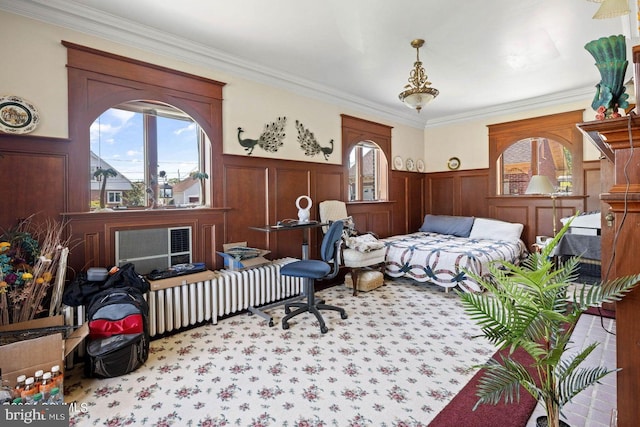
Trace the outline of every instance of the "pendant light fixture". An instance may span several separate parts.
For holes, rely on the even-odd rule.
[[[416,49],[416,61],[413,68],[410,73],[408,80],[410,84],[406,85],[404,91],[399,94],[399,99],[409,107],[416,109],[419,113],[422,108],[439,94],[438,90],[430,86],[432,84],[426,79],[428,78],[419,57],[419,50],[424,44],[424,39],[416,39],[411,42],[411,46]]]

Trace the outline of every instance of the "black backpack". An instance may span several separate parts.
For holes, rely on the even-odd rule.
[[[65,288],[62,299],[63,303],[69,306],[89,305],[94,297],[106,290],[116,288],[136,288],[143,294],[149,291],[150,285],[147,279],[136,272],[135,267],[133,263],[127,263],[120,267],[117,272],[112,275],[105,281],[92,281],[88,280],[86,272],[80,272],[74,280]]]
[[[93,296],[88,306],[87,319],[90,331],[86,347],[84,371],[86,377],[100,377],[107,378],[119,376],[134,371],[144,364],[148,357],[149,351],[149,307],[143,295],[137,287],[119,287],[105,290]]]

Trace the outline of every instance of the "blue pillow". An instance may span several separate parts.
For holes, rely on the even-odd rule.
[[[453,235],[459,237],[469,237],[474,221],[473,217],[452,216],[440,215],[433,215],[427,214],[424,219],[423,225],[420,227],[419,231],[426,232],[432,232],[442,234]]]

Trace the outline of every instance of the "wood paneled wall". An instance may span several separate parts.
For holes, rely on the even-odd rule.
[[[318,204],[324,200],[346,200],[346,170],[340,165],[334,165],[283,160],[268,160],[246,156],[225,155],[223,178],[224,206],[230,208],[225,230],[226,242],[247,241],[250,246],[270,249],[272,257],[299,256],[303,237],[302,233],[294,230],[269,233],[253,230],[249,227],[273,224],[282,219],[297,218],[297,208],[294,201],[301,195],[308,195],[313,201],[310,219],[319,219]],[[348,212],[353,218],[359,230],[376,232],[382,237],[418,230],[424,215],[424,174],[393,171],[391,175],[390,192],[394,200],[382,202],[357,202],[347,203]],[[310,248],[312,257],[316,256],[322,236],[319,228],[311,233]]]
[[[251,246],[269,249],[272,257],[299,256],[303,234],[295,232],[266,233],[249,229],[287,218],[297,218],[296,197],[307,194],[313,199],[312,218],[318,219],[317,203],[329,199],[346,200],[346,170],[340,165],[259,158],[248,156],[223,155],[220,179],[211,181],[212,193],[221,195],[222,203],[212,209],[186,210],[171,209],[154,211],[70,214],[73,236],[82,243],[72,251],[70,266],[78,271],[89,266],[113,264],[112,237],[106,231],[136,224],[143,227],[152,224],[178,225],[194,220],[194,261],[206,261],[209,268],[221,268],[221,259],[215,253],[224,243],[246,241]],[[537,235],[551,234],[551,200],[543,197],[488,197],[489,169],[424,174],[391,170],[389,186],[390,200],[385,202],[362,202],[348,203],[348,210],[360,230],[376,232],[382,237],[416,231],[421,226],[425,213],[487,217],[525,223],[524,241],[530,245]],[[0,135],[0,195],[8,208],[0,210],[0,227],[6,230],[22,219],[36,213],[41,217],[59,218],[72,194],[83,191],[86,182],[69,182],[67,174],[69,152],[72,148],[68,140],[24,135]],[[580,211],[599,209],[600,177],[600,161],[584,162],[585,187],[589,197],[562,198],[558,202],[558,218]],[[311,255],[316,257],[321,235],[319,230],[314,230],[311,239]]]
[[[114,232],[119,229],[190,225],[194,227],[194,261],[205,262],[210,269],[222,268],[222,259],[214,253],[222,248],[223,243],[246,241],[251,246],[269,249],[272,257],[299,256],[303,234],[296,232],[266,233],[250,229],[250,227],[272,224],[281,219],[297,218],[296,197],[307,194],[313,199],[312,218],[318,219],[317,203],[329,199],[346,200],[346,170],[340,165],[282,160],[267,160],[259,157],[227,155],[222,156],[220,178],[208,181],[212,187],[212,193],[221,195],[222,202],[213,208],[185,209],[132,210],[96,213],[82,212],[67,212],[67,200],[85,191],[88,181],[70,180],[67,173],[73,145],[69,140],[26,135],[0,135],[0,193],[4,208],[0,210],[0,228],[7,231],[23,218],[36,214],[38,218],[70,219],[70,232],[76,244],[70,254],[69,265],[75,272],[93,266],[111,266],[114,261]],[[391,170],[389,189],[392,200],[384,202],[364,202],[348,203],[348,210],[361,230],[373,231],[384,237],[418,230],[426,211],[425,174]],[[322,237],[319,230],[314,230],[311,237],[311,255],[315,257]]]
[[[471,216],[493,218],[511,222],[524,223],[523,240],[530,249],[537,235],[551,236],[553,229],[553,203],[549,197],[520,195],[516,196],[491,196],[489,191],[490,177],[490,169],[471,170],[433,173],[426,175],[427,190],[425,191],[427,212],[433,214]],[[557,197],[556,202],[557,231],[561,228],[560,218],[573,215],[578,211],[582,212],[600,210],[599,196],[600,192],[600,161],[583,162],[583,182],[587,193],[583,195]]]

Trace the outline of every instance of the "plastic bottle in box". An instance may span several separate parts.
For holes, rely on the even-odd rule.
[[[60,391],[62,395],[64,376],[60,370],[60,366],[58,365],[54,365],[51,369],[51,375],[52,379],[56,384],[56,386]]]
[[[34,383],[35,387],[39,390],[40,385],[42,382],[44,371],[42,370],[38,370],[35,372],[34,379]]]
[[[35,395],[38,391],[37,387],[34,384],[34,377],[28,377],[25,382],[25,388],[22,390],[21,397],[24,404],[28,404],[32,403]]]
[[[20,397],[25,387],[26,375],[19,375],[17,378],[15,387],[14,388],[14,397]]]
[[[56,383],[52,380],[50,372],[44,373],[42,382],[39,388],[39,392],[42,394],[42,398],[43,402],[48,402],[51,392],[54,388],[57,388]]]
[[[51,390],[49,397],[46,401],[46,403],[51,404],[63,404],[64,400],[62,394],[59,389],[56,387]]]

